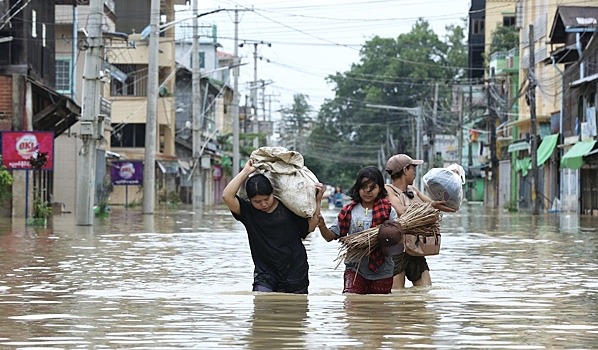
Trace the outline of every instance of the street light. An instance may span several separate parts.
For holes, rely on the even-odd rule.
[[[416,116],[416,159],[422,159],[421,154],[421,142],[422,126],[423,110],[421,106],[415,107],[403,107],[387,105],[370,104],[366,104],[366,107],[371,108],[383,109],[392,110],[405,111],[412,115]],[[416,183],[418,188],[421,188],[421,175],[418,171],[416,177],[417,175]]]

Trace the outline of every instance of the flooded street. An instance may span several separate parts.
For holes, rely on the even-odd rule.
[[[305,239],[310,265],[309,295],[262,294],[251,292],[253,267],[244,228],[222,207],[195,213],[190,208],[158,211],[151,217],[134,210],[115,209],[109,219],[97,219],[93,227],[76,227],[73,213],[55,217],[50,229],[25,228],[23,221],[0,220],[0,349],[194,348],[261,349],[278,348],[315,349],[444,348],[513,349],[596,348],[598,340],[598,218],[561,214],[546,214],[535,217],[526,214],[491,211],[473,204],[464,206],[460,213],[445,215],[442,223],[443,243],[440,255],[428,258],[434,287],[397,290],[390,295],[342,295],[342,265],[335,269],[339,243],[325,241],[317,230]],[[337,212],[328,209],[325,213],[330,223]]]

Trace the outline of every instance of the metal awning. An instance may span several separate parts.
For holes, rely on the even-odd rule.
[[[162,173],[167,174],[177,174],[179,170],[179,165],[178,160],[173,161],[157,160],[156,162],[158,166]]]
[[[506,127],[510,127],[515,126],[519,127],[524,125],[527,126],[532,123],[531,122],[531,118],[527,117],[528,118],[523,118],[513,121],[509,122],[504,126]],[[550,116],[537,116],[536,119],[537,123],[548,122],[550,122]]]
[[[549,135],[543,138],[541,143],[537,150],[537,165],[540,166],[544,164],[548,160],[552,154],[558,140],[559,134],[555,134]]]
[[[33,130],[40,131],[53,131],[56,138],[76,123],[77,123],[81,114],[81,107],[77,105],[75,101],[66,96],[61,94],[37,81],[27,77],[28,82],[31,84],[35,99],[34,104],[43,107],[35,111],[32,117],[33,125]]]
[[[570,86],[573,87],[577,87],[581,85],[594,82],[597,80],[598,80],[598,73],[596,73],[580,79],[574,81],[570,83]]]
[[[530,144],[528,142],[524,141],[523,142],[519,142],[513,143],[508,146],[508,152],[511,153],[520,151],[525,150],[529,152],[530,148]]]
[[[596,140],[592,140],[590,141],[579,141],[562,157],[561,162],[561,168],[578,169],[582,167],[584,163],[583,161],[583,157],[590,153],[596,143]]]

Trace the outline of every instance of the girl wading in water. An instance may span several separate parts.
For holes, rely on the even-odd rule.
[[[250,159],[238,174],[233,178],[223,191],[223,199],[235,219],[243,223],[247,232],[254,268],[253,291],[266,292],[279,292],[301,294],[307,294],[309,286],[307,253],[302,241],[317,226],[323,192],[322,184],[316,184],[317,189],[316,198],[317,203],[315,215],[310,219],[301,217],[293,213],[273,195],[274,189],[269,179],[263,173],[250,176],[256,169]],[[237,192],[244,183],[248,199],[244,199],[238,196]]]
[[[389,219],[397,219],[397,214],[386,198],[387,192],[384,186],[384,180],[381,172],[376,167],[370,166],[360,170],[356,177],[356,182],[349,191],[352,201],[343,207],[331,227],[326,227],[324,219],[320,216],[320,222],[318,226],[322,235],[327,242],[348,235],[355,234],[373,227],[380,225]],[[393,280],[393,263],[391,258],[383,255],[381,249],[375,249],[370,255],[362,258],[359,262],[345,261],[344,284],[343,293],[370,294],[387,294],[391,292]]]

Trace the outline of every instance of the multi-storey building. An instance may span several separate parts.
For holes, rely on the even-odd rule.
[[[56,72],[55,49],[57,44],[63,41],[71,41],[71,37],[56,37],[54,30],[55,14],[54,1],[32,0],[22,4],[16,1],[0,1],[0,79],[0,83],[3,87],[0,93],[0,131],[50,131],[56,139],[54,143],[58,145],[60,136],[68,133],[71,127],[77,122],[81,109],[77,103],[67,95],[62,95],[60,89],[61,81],[56,81]],[[27,216],[31,211],[32,197],[47,202],[54,202],[60,191],[57,187],[55,172],[60,170],[64,155],[56,149],[51,156],[54,165],[53,170],[34,170],[29,177],[30,170],[13,170],[12,197],[10,203],[2,203],[3,214],[18,217]]]

